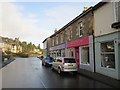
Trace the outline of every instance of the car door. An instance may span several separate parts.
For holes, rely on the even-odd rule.
[[[53,61],[53,65],[52,63],[54,69],[58,70],[57,69],[57,62],[58,64],[57,58],[54,63]]]
[[[60,59],[56,59],[55,66],[55,68],[57,71],[60,64]]]
[[[61,69],[62,65],[62,59],[58,59],[57,62],[57,67],[56,67],[58,71],[59,66]]]

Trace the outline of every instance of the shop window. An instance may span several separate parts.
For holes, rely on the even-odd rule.
[[[89,56],[89,46],[84,46],[82,47],[81,48],[81,64],[89,64],[90,63]]]
[[[61,55],[63,57],[65,57],[65,50],[60,51],[62,52]]]
[[[114,45],[114,41],[108,41],[110,42],[105,42],[101,43],[101,66],[107,68],[115,68],[115,56]]]
[[[74,57],[74,54],[73,49],[69,49],[69,57]]]

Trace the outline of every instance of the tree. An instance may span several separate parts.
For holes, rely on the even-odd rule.
[[[38,49],[42,49],[40,47],[40,43],[37,47]]]

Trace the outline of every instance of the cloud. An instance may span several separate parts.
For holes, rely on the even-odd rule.
[[[55,7],[51,8],[46,11],[45,12],[46,17],[48,17],[47,20],[49,22],[53,23],[53,26],[59,29],[63,27],[63,26],[69,22],[74,18],[80,14],[82,10],[80,7],[68,5],[62,5]]]
[[[95,2],[102,1],[102,0],[1,0],[0,2]],[[108,1],[106,2],[113,1],[118,1],[116,0],[103,0],[104,1]]]
[[[18,37],[23,40],[32,41],[34,42],[32,43],[41,43],[41,40],[49,33],[43,31],[45,31],[45,30],[35,25],[39,22],[37,19],[35,14],[31,13],[27,15],[23,14],[22,11],[23,9],[24,11],[24,8],[19,6],[19,7],[16,5],[12,3],[2,3],[2,23],[1,21],[2,25],[2,36],[6,36],[11,37],[13,38]]]

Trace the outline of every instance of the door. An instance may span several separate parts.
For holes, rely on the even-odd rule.
[[[79,62],[79,47],[76,47],[75,50],[75,58],[77,63],[78,69],[80,65]]]

